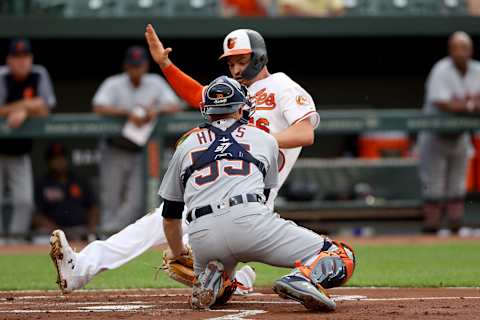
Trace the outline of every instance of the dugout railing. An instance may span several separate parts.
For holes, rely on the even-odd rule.
[[[352,159],[315,159],[307,158],[298,160],[290,178],[301,182],[304,176],[319,181],[324,180],[323,185],[331,185],[340,180],[326,177],[336,170],[343,172],[344,177],[350,178],[355,177],[363,181],[373,180],[383,178],[389,180],[391,188],[398,191],[391,192],[389,197],[378,196],[346,201],[323,200],[318,197],[305,201],[286,201],[284,196],[278,199],[277,206],[283,216],[303,221],[365,219],[403,219],[420,218],[420,184],[416,173],[417,159],[390,159],[379,161]],[[414,133],[424,130],[430,130],[443,132],[476,131],[480,129],[480,118],[469,114],[461,115],[440,114],[435,116],[422,114],[420,110],[401,109],[397,110],[358,110],[320,111],[321,123],[316,131],[316,135],[332,135],[359,134],[371,131],[385,131],[398,130]],[[30,118],[20,129],[11,129],[0,119],[0,140],[19,137],[31,137],[35,139],[50,139],[87,138],[98,139],[105,137],[120,135],[124,124],[122,120],[102,117],[89,113],[53,114],[46,118]],[[162,171],[168,163],[168,156],[172,151],[170,141],[202,122],[201,116],[195,112],[185,112],[169,116],[161,117],[158,121],[151,139],[153,143],[146,148],[145,177],[146,190],[145,197],[146,208],[154,207],[157,203],[156,191]],[[317,190],[322,190],[322,183],[317,183]],[[401,193],[406,190],[407,195]]]

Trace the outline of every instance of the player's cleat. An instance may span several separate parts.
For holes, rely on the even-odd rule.
[[[219,261],[214,260],[209,262],[206,267],[204,272],[200,274],[193,284],[191,302],[192,308],[197,309],[207,309],[214,304],[216,299],[222,292],[224,284],[224,268],[223,264]]]
[[[244,295],[253,292],[254,288],[253,287],[256,279],[256,275],[255,271],[251,266],[247,265],[245,265],[235,273],[235,279],[237,283],[237,285],[236,289],[234,293],[236,295]]]
[[[76,253],[70,246],[63,231],[61,230],[56,230],[52,232],[50,239],[50,256],[53,262],[57,272],[57,283],[63,294],[69,293],[80,287],[80,286],[73,273],[76,263]]]
[[[330,298],[325,290],[320,286],[315,286],[308,280],[303,277],[295,275],[288,275],[277,280],[273,288],[273,289],[280,297],[295,300],[301,303],[308,309],[322,311],[333,311],[337,308],[335,302]]]

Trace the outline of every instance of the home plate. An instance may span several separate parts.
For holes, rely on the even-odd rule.
[[[153,305],[104,305],[102,306],[101,306],[79,307],[79,309],[95,311],[131,311],[135,310],[151,308],[155,306]]]

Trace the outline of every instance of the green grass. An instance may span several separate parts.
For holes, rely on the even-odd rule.
[[[355,273],[348,285],[353,286],[437,287],[442,286],[480,286],[480,241],[478,242],[453,242],[449,244],[427,245],[368,245],[356,246],[356,253],[358,261]],[[6,255],[0,256],[0,290],[55,289],[55,271],[48,255]],[[120,288],[144,288],[181,287],[183,286],[169,279],[162,270],[158,275],[158,279],[154,279],[154,267],[160,264],[161,258],[160,253],[151,251],[118,269],[102,273],[86,287],[91,289]],[[254,264],[257,271],[257,287],[269,287],[275,279],[288,272],[289,269],[275,268],[261,264]]]

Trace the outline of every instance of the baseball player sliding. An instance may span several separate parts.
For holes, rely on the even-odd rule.
[[[275,138],[254,126],[249,126],[242,116],[244,107],[249,105],[246,95],[247,91],[236,80],[223,76],[216,79],[204,89],[202,112],[208,122],[193,130],[176,149],[162,182],[159,193],[164,200],[163,215],[163,227],[173,257],[181,256],[187,251],[182,241],[182,221],[184,205],[189,209],[187,214],[189,242],[193,250],[194,271],[197,276],[194,280],[191,303],[194,309],[206,309],[219,300],[224,304],[232,293],[231,286],[235,287],[234,270],[238,262],[257,261],[277,266],[294,268],[292,272],[276,281],[273,290],[282,297],[300,301],[307,309],[333,311],[336,306],[324,289],[345,283],[352,274],[355,266],[354,254],[350,248],[283,219],[273,212],[266,204],[270,196],[270,190],[277,187],[279,176],[279,148]]]
[[[250,120],[255,126],[271,134],[276,140],[279,146],[279,182],[277,187],[271,189],[267,204],[272,208],[277,192],[289,174],[303,146],[312,145],[314,138],[314,130],[320,120],[311,97],[305,90],[283,73],[269,74],[267,67],[268,56],[264,40],[260,34],[252,30],[239,29],[232,32],[225,37],[223,44],[223,54],[221,58],[228,64],[231,76],[248,87],[254,98],[257,107],[255,115]],[[140,219],[106,240],[92,242],[78,253],[74,252],[69,245],[62,231],[54,231],[51,241],[52,245],[51,255],[57,268],[60,289],[66,293],[81,288],[97,274],[104,270],[114,269],[130,261],[155,245],[165,244],[166,240],[162,225],[163,223],[162,212],[164,208],[163,204],[153,212]],[[169,58],[170,48],[165,48],[157,36],[152,26],[148,25],[145,34],[152,56],[163,72],[166,78],[177,93],[191,105],[198,108],[201,104],[204,87],[175,66]],[[247,268],[239,270],[237,279],[249,288],[254,277],[253,270]]]

